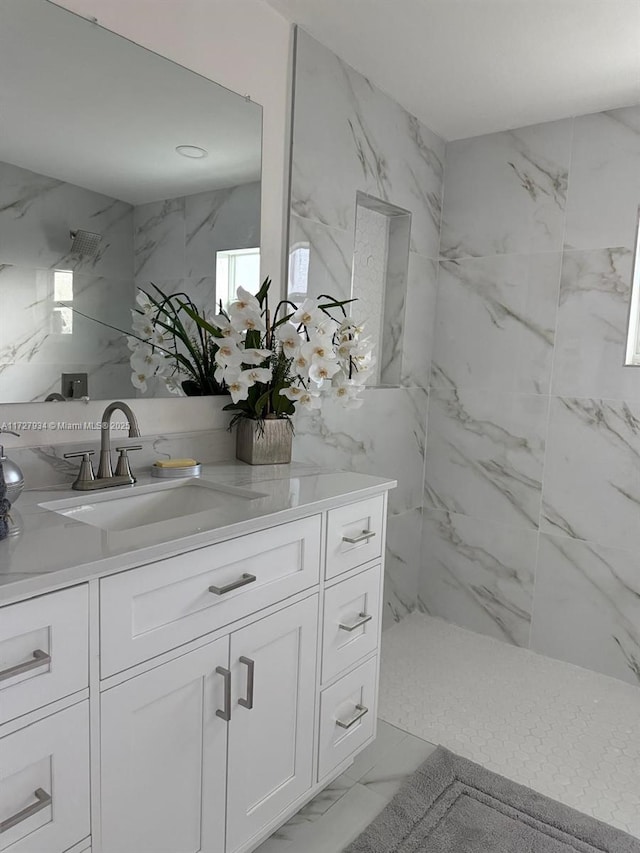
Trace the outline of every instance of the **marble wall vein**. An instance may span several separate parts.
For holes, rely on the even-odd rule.
[[[622,367],[637,211],[640,200],[640,105],[454,142],[447,145],[435,332],[431,368],[419,606],[429,612],[474,630],[640,685],[640,370]]]
[[[355,411],[326,406],[319,412],[297,416],[294,455],[297,460],[331,465],[338,468],[395,477],[399,487],[390,494],[385,591],[384,621],[387,625],[416,608],[421,540],[428,381],[433,337],[445,143],[409,113],[305,32],[298,30],[293,131],[290,247],[309,246],[309,294],[329,293],[346,298],[350,295],[357,192],[363,192],[411,212],[412,220],[400,387],[367,388],[364,407]]]

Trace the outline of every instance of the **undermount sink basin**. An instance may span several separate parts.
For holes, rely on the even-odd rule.
[[[123,531],[203,513],[210,514],[223,507],[228,508],[234,503],[241,504],[266,496],[258,492],[199,479],[190,479],[181,481],[130,487],[114,487],[114,492],[98,493],[87,492],[78,497],[42,503],[40,507],[57,513],[70,519],[88,524],[109,531]]]

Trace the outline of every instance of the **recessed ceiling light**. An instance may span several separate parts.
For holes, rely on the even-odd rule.
[[[182,156],[192,159],[201,159],[207,157],[208,153],[206,149],[197,146],[189,145],[180,145],[175,148],[176,152]]]

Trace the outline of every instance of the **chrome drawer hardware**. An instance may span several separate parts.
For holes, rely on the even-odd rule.
[[[253,708],[254,688],[254,677],[255,661],[246,657],[242,656],[239,659],[240,663],[247,665],[247,689],[246,698],[238,698],[238,704],[250,710]]]
[[[339,629],[349,632],[351,632],[362,626],[368,622],[372,620],[373,616],[362,612],[359,615],[359,619],[354,624],[350,625],[339,623]]]
[[[358,544],[367,541],[372,538],[376,535],[375,531],[367,530],[363,530],[361,534],[355,537],[351,537],[343,536],[341,541],[351,544]]]
[[[256,581],[256,576],[247,573],[243,573],[240,579],[230,583],[225,586],[219,587],[213,585],[209,587],[209,591],[217,595],[222,595]]]
[[[227,722],[231,720],[231,671],[225,667],[218,666],[216,669],[216,673],[223,676],[224,682],[224,709],[216,709],[216,715]]]
[[[0,834],[5,832],[11,828],[26,820],[48,806],[52,804],[52,796],[41,788],[37,788],[34,793],[37,801],[1,822],[0,823]]]
[[[0,681],[6,680],[18,675],[51,663],[51,656],[40,649],[36,649],[33,653],[34,660],[30,660],[16,665],[0,671]]]
[[[356,704],[356,713],[351,720],[346,723],[340,720],[336,720],[336,725],[342,728],[348,729],[354,725],[354,724],[368,713],[368,708],[360,704]]]

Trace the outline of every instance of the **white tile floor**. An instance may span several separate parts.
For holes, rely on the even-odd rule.
[[[413,734],[448,748],[488,768],[595,817],[640,837],[640,689],[631,685],[460,629],[440,620],[415,613],[383,634],[379,717]]]
[[[640,837],[640,690],[625,683],[483,637],[421,614],[413,614],[383,634],[380,704],[378,738],[349,769],[258,848],[257,853],[340,853],[385,806],[403,781],[440,744],[488,768]]]

